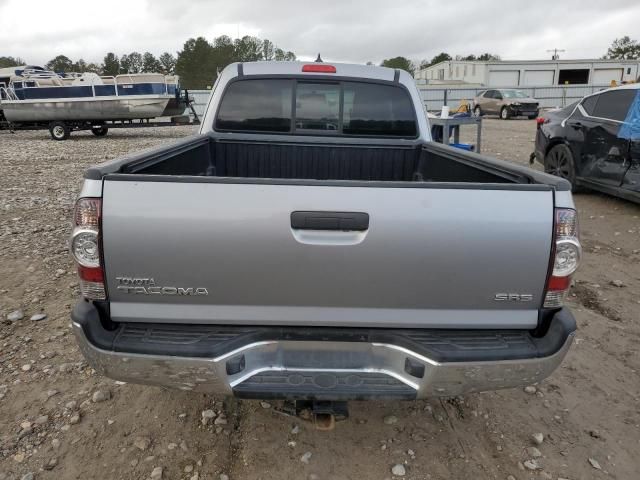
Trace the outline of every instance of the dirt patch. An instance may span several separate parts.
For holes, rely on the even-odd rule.
[[[114,382],[96,375],[82,359],[69,328],[69,312],[78,295],[78,284],[67,251],[70,212],[87,165],[175,140],[193,131],[182,128],[114,131],[99,139],[85,133],[73,134],[70,141],[53,143],[45,132],[0,133],[0,405],[0,480],[18,480],[30,472],[38,479],[146,479],[159,466],[165,479],[219,479],[222,473],[234,479],[392,479],[392,466],[403,464],[407,479],[507,479],[510,474],[517,479],[636,479],[640,466],[637,450],[640,443],[640,325],[640,206],[597,194],[576,195],[585,247],[585,258],[569,301],[580,325],[577,338],[563,366],[530,394],[518,389],[471,395],[466,397],[408,402],[353,402],[350,418],[328,433],[314,430],[310,424],[277,412],[278,403],[264,404]],[[485,120],[483,153],[526,165],[532,148],[536,122],[525,120],[503,121]],[[24,318],[10,321],[6,316],[20,309]],[[542,445],[536,444],[531,435],[543,433]],[[30,320],[36,314],[46,315],[46,319]]]
[[[577,284],[573,286],[571,291],[579,302],[588,309],[597,312],[611,320],[616,321],[621,321],[621,317],[615,309],[602,303],[599,298],[600,291],[598,290],[600,285]]]

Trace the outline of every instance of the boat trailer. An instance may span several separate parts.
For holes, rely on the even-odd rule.
[[[200,125],[200,119],[194,108],[192,101],[188,101],[186,106],[190,110],[190,114],[172,117],[168,120],[142,119],[107,120],[64,120],[24,122],[10,122],[6,120],[0,107],[0,130],[7,130],[12,133],[25,130],[48,130],[53,140],[60,141],[68,139],[72,131],[85,131],[90,130],[96,137],[102,137],[106,135],[110,129],[123,128],[150,128]]]

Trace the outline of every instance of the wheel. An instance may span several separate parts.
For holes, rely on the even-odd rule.
[[[544,161],[544,168],[545,172],[568,180],[571,184],[572,188],[572,192],[577,192],[581,190],[576,184],[576,170],[573,155],[569,147],[563,144],[553,146],[546,155]]]
[[[501,108],[500,114],[500,118],[503,120],[508,120],[510,117],[511,116],[509,111],[507,107],[505,106]]]
[[[70,129],[68,125],[61,121],[55,121],[50,123],[49,129],[51,137],[56,141],[60,141],[68,139],[70,135]]]
[[[482,112],[480,106],[478,105],[474,107],[473,113],[475,117],[479,117],[482,116]]]
[[[99,137],[103,137],[107,135],[108,131],[108,127],[104,126],[96,126],[92,127],[91,131],[95,136]]]

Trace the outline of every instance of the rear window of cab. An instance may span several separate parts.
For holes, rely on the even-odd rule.
[[[215,121],[215,130],[231,132],[363,136],[415,138],[417,134],[416,118],[410,95],[404,88],[392,85],[362,82],[279,79],[244,79],[231,82],[224,93]]]

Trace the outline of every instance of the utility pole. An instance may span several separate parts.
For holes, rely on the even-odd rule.
[[[561,52],[565,52],[565,50],[563,49],[559,49],[555,48],[555,49],[548,50],[546,51],[550,53],[553,52],[552,60],[559,60],[559,55],[557,54]]]

